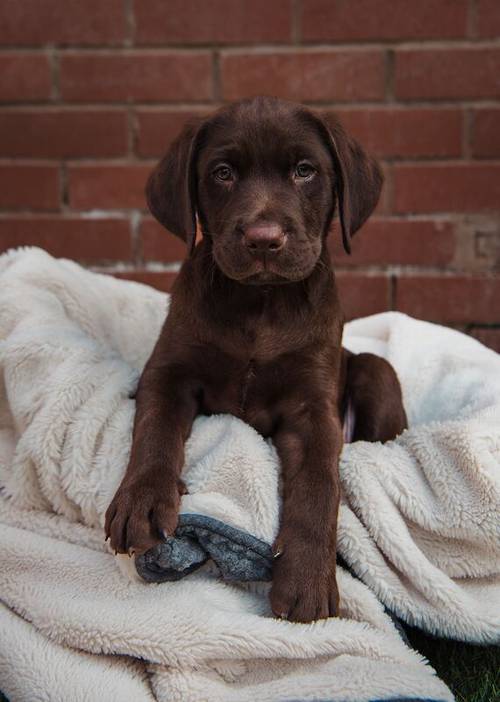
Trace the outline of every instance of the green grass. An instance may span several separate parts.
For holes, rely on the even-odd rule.
[[[449,687],[455,695],[457,702],[500,702],[500,648],[493,646],[479,646],[452,641],[442,640],[431,637],[418,630],[405,628],[410,644],[427,658],[439,676]]]

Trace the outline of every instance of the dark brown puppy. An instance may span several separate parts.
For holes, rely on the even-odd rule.
[[[348,250],[350,239],[375,208],[383,181],[378,167],[336,122],[328,122],[303,107],[268,98],[255,98],[223,108],[212,117],[186,127],[151,176],[147,188],[150,210],[167,229],[185,239],[190,253],[174,283],[169,314],[152,355],[140,379],[130,461],[126,474],[106,514],[106,533],[119,553],[145,551],[176,529],[185,443],[197,414],[230,413],[245,420],[264,436],[271,436],[281,459],[284,489],[280,532],[276,541],[271,603],[275,615],[306,622],[338,613],[338,593],[335,575],[336,524],[339,500],[338,460],[343,441],[341,416],[346,409],[355,418],[353,437],[387,441],[407,425],[399,385],[392,366],[372,355],[341,352],[343,318],[325,240],[337,203],[344,244]],[[203,234],[203,240],[194,248],[197,214]]]

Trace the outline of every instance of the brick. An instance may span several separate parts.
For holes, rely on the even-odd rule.
[[[500,5],[498,0],[476,0],[476,16],[477,36],[484,38],[498,38],[500,35]]]
[[[153,219],[149,218],[142,219],[140,227],[140,234],[142,245],[142,253],[145,261],[159,261],[167,263],[182,261],[186,256],[186,246],[183,241],[163,228],[160,224]]]
[[[98,101],[103,102],[128,101],[200,101],[212,99],[212,58],[209,52],[150,51],[150,52],[100,53],[67,53],[61,58],[60,75],[61,92],[63,99],[72,102]]]
[[[0,217],[0,251],[19,246],[37,246],[43,248],[56,257],[65,257],[91,263],[121,260],[130,260],[132,256],[129,222],[125,219],[98,218],[89,219],[48,216],[44,217]]]
[[[60,197],[59,170],[58,166],[52,165],[36,165],[0,164],[0,208],[9,209],[30,209],[50,211],[58,209]]]
[[[415,317],[438,322],[460,324],[473,322],[478,323],[491,324],[500,322],[500,278],[466,275],[449,275],[443,276],[433,275],[398,276],[396,283],[396,309]]]
[[[152,165],[140,164],[108,165],[110,164],[92,165],[70,165],[68,170],[69,196],[70,206],[75,209],[110,208],[146,208],[146,204],[144,192],[146,181],[152,169]]]
[[[115,157],[127,154],[127,116],[125,110],[101,110],[97,109],[76,111],[61,110],[49,108],[36,110],[4,110],[0,115],[0,153],[5,157],[56,158],[101,157]]]
[[[399,50],[395,51],[395,94],[398,99],[414,100],[421,99],[458,99],[493,98],[500,96],[500,82],[498,78],[500,71],[500,48],[465,48],[455,49],[447,48],[445,49]]]
[[[336,274],[341,304],[347,320],[365,316],[388,310],[390,306],[390,279],[386,276],[337,271]]]
[[[258,94],[270,94],[297,101],[362,100],[381,100],[384,96],[384,61],[383,52],[376,50],[343,50],[329,51],[308,50],[297,52],[268,52],[256,53],[228,52],[222,55],[221,64],[221,79],[223,96],[227,101]]]
[[[177,275],[177,272],[141,271],[135,271],[119,272],[113,273],[114,277],[129,280],[147,285],[163,292],[170,292]]]
[[[448,164],[410,164],[393,164],[394,211],[398,213],[411,212],[474,212],[498,210],[500,201],[500,164],[462,163]]]
[[[352,252],[350,256],[344,252],[339,231],[333,236],[329,236],[329,247],[336,265],[346,266],[371,265],[422,265],[445,266],[452,261],[455,250],[454,230],[450,222],[426,220],[414,221],[385,219],[370,219],[352,240]]]
[[[48,100],[51,95],[51,74],[48,56],[44,54],[4,53],[0,55],[0,102],[14,102]]]
[[[473,112],[472,125],[472,138],[471,147],[473,156],[483,158],[500,157],[500,109],[478,109]]]
[[[230,43],[285,42],[291,40],[291,16],[289,0],[254,0],[250,3],[246,0],[177,0],[171,0],[167,3],[162,0],[135,0],[136,44],[179,44]]]
[[[486,222],[483,229],[481,222],[477,222],[476,227],[472,223],[472,228],[474,239],[474,254],[475,260],[484,267],[500,270],[500,216],[495,218],[491,218]]]
[[[63,0],[4,0],[0,5],[0,25],[2,29],[2,44],[6,46],[17,45],[21,46],[40,45],[51,43],[62,45],[78,44],[85,45],[115,44],[123,41],[126,36],[126,25],[123,0]]]
[[[447,157],[460,156],[462,148],[462,112],[457,109],[400,109],[373,108],[358,110],[338,110],[337,114],[348,131],[372,154],[381,157]]]
[[[409,7],[407,2],[400,0],[357,0],[350,2],[346,0],[303,0],[301,21],[302,31],[302,39],[309,41],[393,40],[398,39],[450,38],[466,36],[468,0],[420,0]]]
[[[500,327],[474,327],[469,330],[469,334],[475,338],[481,343],[499,353],[500,353]]]
[[[197,110],[165,110],[156,108],[143,108],[136,110],[137,137],[136,142],[136,154],[142,157],[161,157],[189,119],[199,116],[204,116],[210,113],[209,108]]]

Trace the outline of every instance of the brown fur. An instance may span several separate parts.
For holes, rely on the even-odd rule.
[[[378,167],[336,122],[328,123],[305,108],[270,98],[256,98],[225,107],[208,119],[187,126],[150,177],[147,190],[151,211],[164,226],[187,241],[189,252],[174,285],[168,318],[139,382],[130,464],[106,515],[106,532],[117,552],[142,552],[175,530],[180,497],[184,489],[180,476],[184,460],[184,446],[196,414],[230,413],[246,421],[265,437],[272,437],[281,461],[284,487],[280,532],[276,541],[271,604],[275,615],[306,622],[338,613],[338,593],[335,575],[336,528],[339,499],[338,459],[343,444],[341,415],[349,402],[356,416],[354,439],[386,440],[401,432],[406,424],[399,383],[390,364],[370,354],[353,355],[341,349],[343,321],[333,271],[325,242],[337,204],[345,248],[376,205],[383,182]],[[202,226],[203,238],[195,248],[196,213]]]

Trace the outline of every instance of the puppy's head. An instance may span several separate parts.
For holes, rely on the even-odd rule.
[[[272,98],[261,97],[242,101],[221,109],[209,118],[188,124],[151,175],[147,187],[148,204],[152,213],[165,227],[185,240],[191,252],[194,245],[197,215],[205,237],[211,238],[213,259],[225,275],[242,283],[254,284],[291,282],[307,278],[316,266],[337,205],[344,246],[349,251],[351,237],[362,225],[376,206],[382,186],[382,175],[377,165],[344,131],[335,119],[326,120],[306,108]]]

